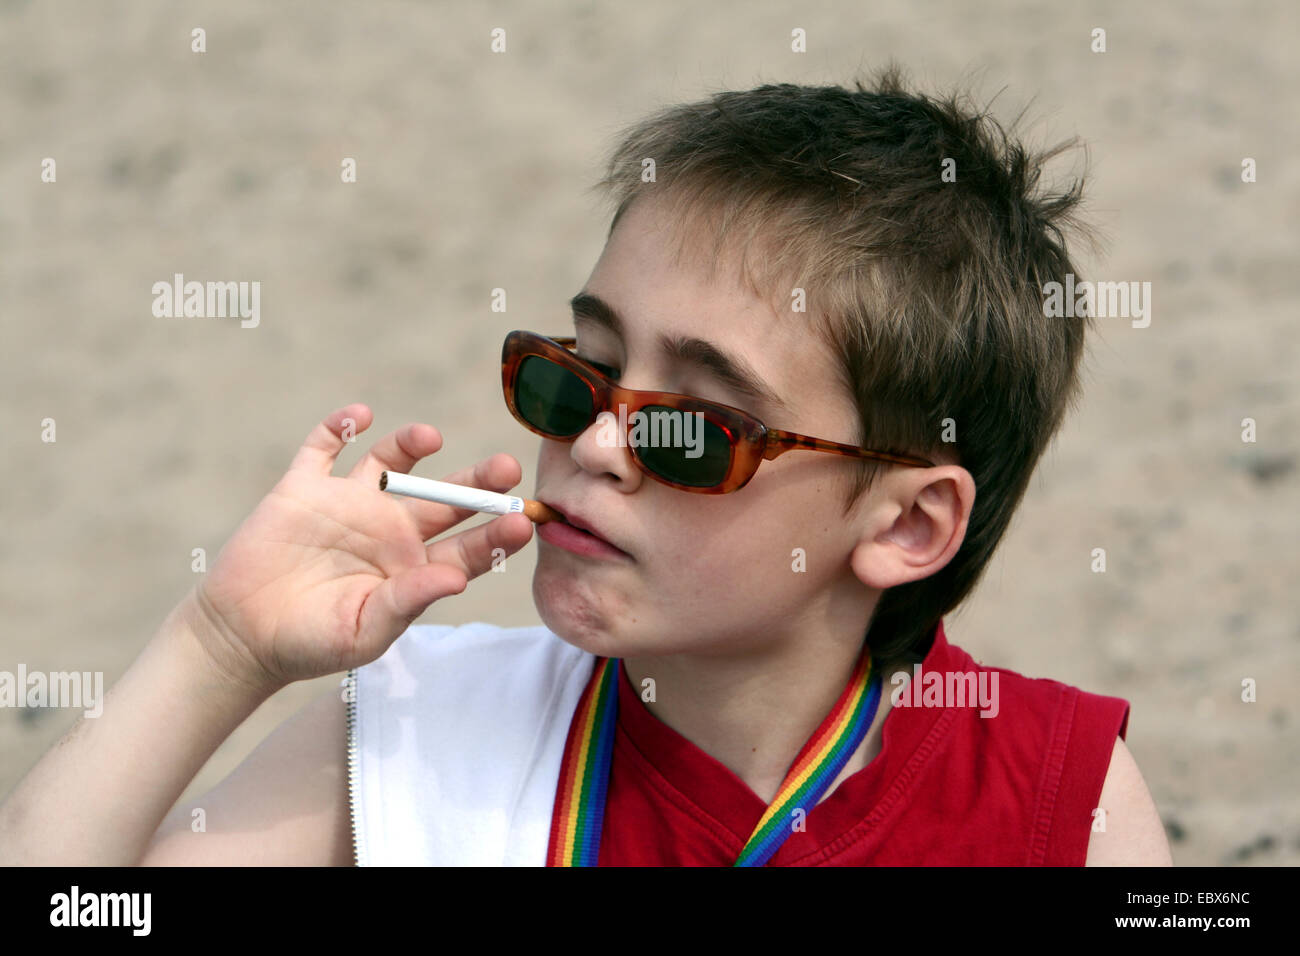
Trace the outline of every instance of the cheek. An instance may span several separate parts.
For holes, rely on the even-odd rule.
[[[844,518],[817,506],[796,514],[786,509],[746,509],[724,519],[686,523],[678,545],[657,555],[656,574],[662,590],[679,596],[682,600],[735,605],[747,602],[766,604],[793,599],[824,587],[843,567],[851,550],[846,544]]]
[[[546,474],[558,470],[563,461],[568,455],[567,444],[545,439],[539,439],[539,444],[537,460],[536,477],[538,481]]]
[[[653,574],[655,590],[685,605],[731,606],[760,599],[765,589],[773,585],[784,586],[790,583],[782,577],[789,573],[790,531],[745,513],[724,520],[686,520],[674,526],[679,529],[673,542],[656,551]]]

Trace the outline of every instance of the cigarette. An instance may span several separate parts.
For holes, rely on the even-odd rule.
[[[391,493],[418,498],[476,511],[497,514],[522,513],[538,524],[561,519],[560,514],[542,502],[400,473],[383,471],[379,479],[379,488]]]

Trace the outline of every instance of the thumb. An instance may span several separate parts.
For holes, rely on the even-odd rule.
[[[442,563],[429,563],[413,567],[387,579],[370,594],[361,610],[359,625],[359,635],[362,645],[368,647],[373,643],[383,641],[385,649],[432,603],[444,597],[461,593],[468,586],[468,579],[462,571],[450,565]]]

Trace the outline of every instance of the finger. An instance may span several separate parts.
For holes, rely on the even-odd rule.
[[[490,569],[494,559],[515,553],[528,543],[533,533],[533,522],[523,515],[513,514],[499,517],[488,523],[467,530],[429,545],[426,550],[431,563],[450,565],[469,579],[476,577]]]
[[[498,453],[470,467],[456,472],[442,479],[447,482],[504,493],[515,487],[522,478],[522,468],[516,459],[505,453]],[[421,540],[427,540],[480,512],[402,495],[405,506],[416,520]]]
[[[368,596],[359,616],[359,636],[363,647],[381,638],[396,637],[433,602],[441,598],[462,592],[467,585],[467,578],[456,569],[443,564],[425,564],[410,568],[386,580]]]
[[[331,413],[311,431],[290,464],[290,470],[301,470],[324,476],[329,476],[339,453],[347,443],[344,438],[345,434],[349,437],[364,431],[373,422],[373,415],[368,406],[360,403],[353,403]]]
[[[474,465],[456,472],[441,479],[446,482],[475,487],[504,493],[514,488],[522,478],[522,468],[517,459],[507,453],[501,452],[481,460]],[[451,509],[459,513],[465,509]]]
[[[406,473],[421,459],[438,451],[442,446],[443,439],[439,431],[433,426],[420,423],[408,424],[377,441],[355,465],[348,476],[376,487],[380,475],[384,470]]]

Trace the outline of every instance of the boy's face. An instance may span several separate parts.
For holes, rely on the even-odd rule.
[[[550,525],[540,526],[533,594],[541,619],[555,633],[588,652],[603,656],[746,652],[815,631],[852,627],[863,633],[876,596],[849,569],[850,556],[862,537],[861,502],[846,518],[841,507],[855,465],[850,458],[798,450],[762,464],[748,485],[733,493],[710,495],[679,491],[647,477],[634,465],[629,448],[602,445],[597,423],[571,443],[542,439],[534,497],[578,515],[626,555],[592,557],[565,550]],[[834,370],[834,356],[813,332],[811,313],[778,313],[739,285],[729,262],[709,284],[702,267],[685,255],[680,269],[672,264],[673,242],[653,202],[640,199],[624,212],[583,291],[606,302],[621,318],[622,334],[581,314],[575,317],[578,356],[615,369],[614,377],[623,387],[684,393],[742,408],[771,427],[854,444],[856,411]],[[663,336],[702,339],[758,380],[784,407],[747,395],[708,369],[668,355],[659,344]],[[796,549],[803,549],[805,571],[796,571]]]

